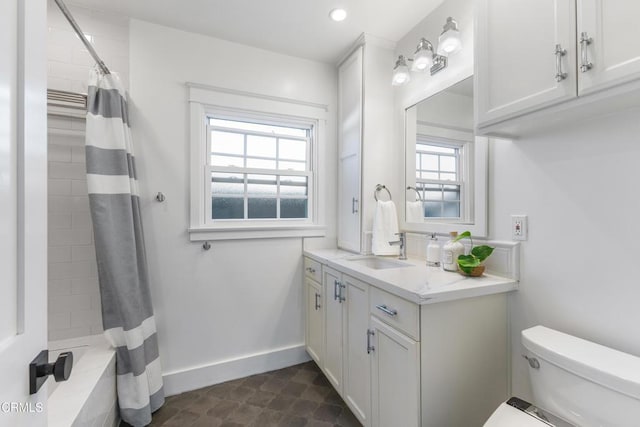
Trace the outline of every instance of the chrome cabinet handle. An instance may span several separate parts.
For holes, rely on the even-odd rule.
[[[557,82],[560,82],[567,78],[567,73],[562,72],[562,57],[566,55],[567,52],[566,49],[562,49],[561,44],[556,44],[554,54],[556,57],[556,71],[555,78]]]
[[[352,213],[358,213],[358,207],[359,201],[355,198],[356,197],[352,198]]]
[[[388,308],[386,305],[382,304],[381,305],[377,305],[376,308],[382,311],[386,314],[392,317],[394,317],[398,315],[397,310],[396,310],[392,308]]]
[[[338,292],[339,282],[338,280],[334,280],[334,300],[338,300],[339,299]]]
[[[581,52],[581,59],[580,72],[584,73],[590,70],[594,66],[588,59],[588,47],[593,41],[592,37],[588,37],[588,32],[582,32],[580,40]]]
[[[319,310],[321,306],[320,305],[319,301],[320,293],[319,295],[316,291],[315,296],[315,310]]]
[[[346,287],[346,285],[345,285],[340,282],[338,282],[338,286],[339,290],[338,294],[339,302],[341,303],[346,300],[345,296],[343,295],[343,291]]]
[[[369,354],[374,351],[375,351],[375,347],[371,344],[371,337],[375,335],[375,332],[372,330],[368,329],[367,332],[367,353]]]
[[[313,274],[317,271],[315,269],[311,267],[307,267],[305,270],[310,273]]]

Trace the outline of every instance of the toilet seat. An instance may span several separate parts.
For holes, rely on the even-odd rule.
[[[511,427],[515,426],[522,427],[576,427],[542,410],[519,398],[513,397],[506,402],[502,403],[485,423],[483,427]]]

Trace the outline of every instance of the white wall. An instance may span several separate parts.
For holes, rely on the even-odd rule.
[[[84,145],[84,119],[48,115],[48,136],[48,227],[49,231],[48,248],[48,268],[49,272],[48,289],[48,321],[49,339],[54,340],[96,334],[102,332],[101,310],[94,245],[87,190]],[[54,2],[50,0],[48,4],[48,31],[47,42],[48,88],[86,94],[89,71],[94,66],[94,61]],[[74,6],[68,6],[74,17],[109,68],[120,76],[128,87],[128,19],[118,16]]]
[[[636,109],[566,126],[564,130],[551,132],[514,141],[494,141],[490,148],[490,234],[497,239],[510,239],[510,214],[527,214],[529,218],[529,239],[521,245],[521,288],[510,297],[513,358],[513,393],[527,399],[530,395],[525,361],[521,356],[520,331],[537,323],[640,356],[640,342],[637,338],[636,326],[640,324],[640,287],[634,273],[637,262],[637,238],[640,234],[640,205],[636,183],[640,181],[640,146],[638,142],[640,135],[640,110]]]
[[[161,360],[171,393],[220,381],[223,375],[238,375],[227,368],[226,374],[219,374],[216,367],[229,365],[228,361],[239,358],[247,361],[239,374],[268,366],[249,368],[248,356],[288,348],[305,358],[301,345],[304,340],[301,260],[303,243],[300,238],[229,241],[214,242],[210,251],[204,251],[199,243],[190,243],[187,231],[189,220],[189,124],[186,81],[269,95],[290,98],[329,105],[331,119],[327,123],[327,139],[319,148],[320,177],[324,190],[319,204],[328,222],[327,237],[309,244],[335,246],[336,186],[336,118],[337,73],[334,66],[296,58],[204,36],[133,20],[130,25],[131,119],[135,141],[152,290],[157,318]],[[159,190],[167,196],[162,205],[153,200]],[[189,376],[196,368],[204,368],[196,375]]]
[[[529,240],[521,244],[520,289],[511,294],[509,301],[512,355],[512,393],[525,399],[532,399],[527,372],[527,363],[521,356],[520,334],[523,329],[540,324],[640,356],[640,344],[634,327],[640,324],[640,287],[633,273],[636,265],[637,237],[640,233],[640,204],[635,183],[640,182],[640,144],[640,109],[607,115],[596,120],[565,124],[563,129],[551,131],[513,141],[492,140],[490,144],[489,187],[489,238],[499,240],[510,240],[510,214],[525,214],[529,215]],[[426,95],[438,90],[445,83],[435,79],[424,86],[405,87],[396,92],[396,118],[402,117],[402,105],[416,93]],[[469,16],[472,4],[468,1],[448,0],[436,12],[442,9],[455,18]],[[414,29],[399,44],[399,51],[408,52],[408,48],[401,48],[422,32]],[[465,53],[462,68],[472,67],[473,58]],[[471,28],[460,25],[463,36]],[[434,21],[431,14],[419,27],[426,22]],[[455,72],[450,75],[451,83],[455,82]]]

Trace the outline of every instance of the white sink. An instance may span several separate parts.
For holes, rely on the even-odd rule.
[[[363,257],[359,257],[347,258],[348,261],[360,265],[376,270],[387,269],[402,268],[411,266],[411,264],[403,262],[398,260],[392,259],[382,258],[374,256],[365,256]]]

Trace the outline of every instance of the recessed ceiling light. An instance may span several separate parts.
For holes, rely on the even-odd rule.
[[[342,21],[346,18],[347,14],[346,10],[340,8],[336,8],[331,11],[329,15],[332,20],[338,22]]]

